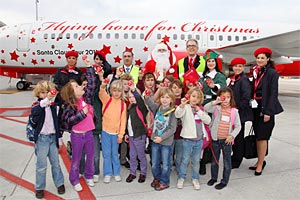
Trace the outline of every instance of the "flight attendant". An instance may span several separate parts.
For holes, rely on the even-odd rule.
[[[278,99],[278,82],[279,76],[275,69],[275,63],[271,60],[272,50],[268,48],[263,47],[258,49],[254,53],[256,60],[256,66],[253,67],[253,93],[252,98],[250,102],[253,112],[253,127],[256,138],[257,149],[258,155],[258,159],[257,163],[253,166],[248,168],[255,171],[254,176],[260,176],[265,166],[266,166],[265,155],[267,151],[268,144],[268,140],[270,139],[275,123],[275,115],[284,111]]]
[[[230,81],[228,86],[233,90],[234,98],[239,114],[241,122],[241,130],[235,138],[234,140],[234,144],[232,148],[233,153],[231,157],[232,169],[239,167],[243,159],[244,145],[244,137],[245,121],[252,121],[253,117],[252,114],[252,110],[250,106],[249,107],[249,102],[251,98],[251,84],[248,78],[244,72],[246,61],[244,58],[233,58],[230,64],[234,73],[229,79]]]

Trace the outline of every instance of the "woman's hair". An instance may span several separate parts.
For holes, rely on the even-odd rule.
[[[235,107],[236,105],[234,98],[233,92],[231,88],[227,87],[223,87],[219,89],[217,93],[217,96],[221,96],[222,94],[227,92],[230,93],[230,102],[229,102],[231,107]]]
[[[33,91],[34,96],[39,97],[39,96],[41,92],[48,91],[48,93],[51,89],[55,89],[55,85],[56,86],[53,82],[44,80],[40,81],[39,81],[35,87]]]
[[[111,66],[104,57],[99,54],[94,54],[94,61],[96,57],[100,57],[98,58],[103,61],[102,65],[103,63],[104,77],[107,77],[111,72]]]
[[[266,66],[270,66],[271,68],[275,69],[275,63],[272,59],[271,61],[271,54],[267,53],[262,53],[265,54],[268,59],[269,57],[269,59]]]
[[[204,95],[202,91],[199,87],[194,86],[192,87],[191,87],[187,93],[187,94],[191,95],[193,92],[197,92],[200,100],[199,105],[201,105],[204,99]]]
[[[60,92],[60,95],[63,100],[69,105],[75,108],[76,107],[76,103],[77,99],[73,88],[72,83],[76,83],[79,84],[73,79],[72,79],[64,86],[63,86]]]
[[[133,80],[133,77],[129,74],[125,74],[127,73],[123,74],[120,76],[120,80],[129,80],[127,81],[132,80]]]
[[[123,84],[121,80],[114,80],[110,85],[110,92],[111,94],[113,90],[116,90],[121,91],[121,97],[120,99],[124,101],[126,101],[126,96],[124,91]]]
[[[174,106],[175,100],[175,96],[173,92],[170,88],[164,87],[160,89],[158,97],[159,101],[160,104],[160,98],[165,95],[167,94],[171,99],[171,103],[170,105],[171,107]]]
[[[208,60],[211,60],[209,59],[208,58],[205,62],[205,68],[203,72],[203,74],[204,78],[206,74],[209,73],[209,69],[207,65]],[[216,58],[214,58],[216,64],[215,69],[216,71],[222,73],[219,68],[218,63]]]
[[[171,83],[175,80],[173,75],[167,75],[163,78],[162,82],[166,81],[164,80],[166,79],[170,81]]]

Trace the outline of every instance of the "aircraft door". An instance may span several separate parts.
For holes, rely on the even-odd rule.
[[[208,33],[207,41],[208,47],[209,48],[213,48],[217,47],[217,34],[215,33]]]
[[[23,52],[28,52],[30,50],[29,47],[29,40],[30,32],[32,24],[28,23],[24,24],[21,24],[18,32],[17,45],[17,50]]]

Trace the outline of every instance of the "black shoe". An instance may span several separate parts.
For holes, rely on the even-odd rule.
[[[65,192],[65,188],[64,184],[62,185],[57,188],[58,194],[64,194]]]
[[[252,166],[248,168],[251,170],[256,170],[257,166]],[[262,170],[264,169],[266,165],[266,161],[263,161]]]
[[[213,186],[217,181],[218,180],[210,179],[207,183],[208,186]]]
[[[260,176],[262,173],[262,171],[260,172],[255,171],[254,175],[256,176]]]
[[[138,181],[140,183],[141,183],[145,182],[146,178],[146,176],[141,174],[140,175]]]
[[[127,161],[123,164],[120,165],[127,167],[125,168],[130,169],[130,165],[128,161]]]
[[[227,185],[223,183],[218,183],[220,184],[215,185],[215,189],[220,190],[227,186]]]
[[[36,195],[36,198],[40,199],[44,198],[44,190],[36,190],[35,197]]]
[[[131,174],[126,178],[126,182],[129,183],[133,181],[136,177],[137,176]]]

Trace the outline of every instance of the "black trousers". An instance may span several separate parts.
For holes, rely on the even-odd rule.
[[[233,153],[231,158],[232,164],[232,166],[238,168],[240,165],[243,159],[244,149],[244,137],[245,123],[241,123],[241,129],[239,133],[235,138],[234,141],[234,145],[232,145],[232,149]]]

